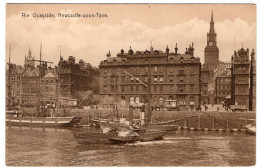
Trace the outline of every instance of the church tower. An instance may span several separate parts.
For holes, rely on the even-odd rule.
[[[208,33],[207,34],[207,46],[205,47],[204,54],[204,63],[206,67],[208,67],[209,70],[213,70],[214,71],[217,67],[219,60],[219,48],[217,46],[217,34],[215,33],[214,26],[213,16],[213,12],[212,11],[210,25],[210,29]]]

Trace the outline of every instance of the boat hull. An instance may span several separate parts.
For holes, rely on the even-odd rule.
[[[256,135],[256,123],[251,123],[253,124],[249,124],[244,127],[247,133],[249,134]]]
[[[55,118],[49,117],[6,117],[6,125],[19,126],[23,126],[42,127],[70,127],[79,122],[81,118],[82,117],[53,117]]]
[[[74,137],[77,143],[80,144],[84,145],[97,144],[110,144],[113,142],[108,139],[110,139],[115,138],[117,135],[113,133],[103,134],[99,132],[94,132],[96,133],[90,132],[86,132],[88,133],[74,133]]]
[[[139,138],[140,138],[139,140],[144,142],[145,141],[150,141],[163,139],[163,137],[167,132],[168,131],[163,131],[149,132],[145,131],[144,133],[139,133]]]

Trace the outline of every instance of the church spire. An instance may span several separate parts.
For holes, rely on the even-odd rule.
[[[214,24],[213,15],[213,11],[212,11],[210,25],[210,29],[209,33],[215,34],[213,33],[215,33],[214,28]]]

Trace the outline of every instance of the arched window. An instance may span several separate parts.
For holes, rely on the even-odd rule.
[[[192,95],[190,98],[190,105],[194,105],[196,103],[194,101],[194,97]]]
[[[140,98],[138,97],[136,97],[136,103],[139,104],[140,102]]]
[[[164,99],[162,98],[164,97],[160,97],[159,100],[159,104],[163,104]]]
[[[134,104],[134,97],[130,97],[130,104]]]

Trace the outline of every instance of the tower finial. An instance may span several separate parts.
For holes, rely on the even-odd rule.
[[[211,12],[211,20],[213,23],[213,10],[211,10],[212,14]]]

